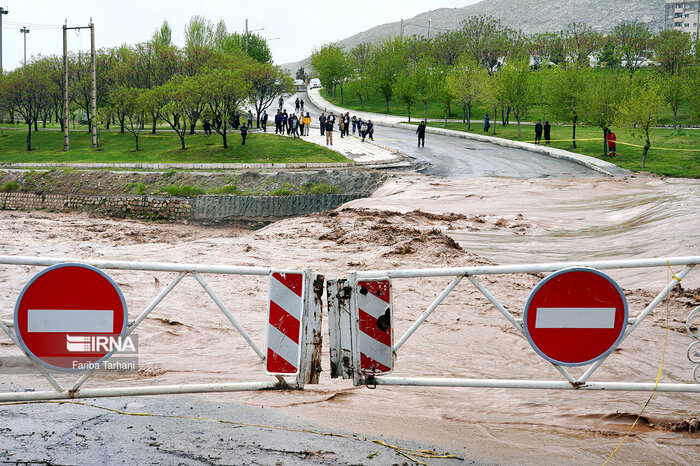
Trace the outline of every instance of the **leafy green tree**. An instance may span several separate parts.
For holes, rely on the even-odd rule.
[[[635,21],[623,21],[616,24],[612,29],[611,36],[615,43],[615,47],[621,57],[625,67],[632,75],[649,56],[653,41],[653,35],[650,26],[646,23]]]
[[[412,65],[412,76],[414,83],[417,98],[419,102],[423,103],[424,118],[427,123],[428,117],[427,108],[429,103],[436,95],[438,91],[438,78],[435,73],[433,67],[433,63],[426,57]]]
[[[146,101],[147,97],[145,94],[152,91],[141,89],[120,86],[110,92],[110,100],[113,111],[120,115],[123,115],[125,122],[125,128],[135,137],[135,150],[139,152],[139,136],[143,129],[147,114]]]
[[[694,123],[700,124],[700,67],[696,67],[688,71],[684,86],[685,92],[690,104],[691,112],[691,117]]]
[[[463,122],[466,121],[469,129],[471,129],[471,110],[473,105],[482,98],[487,80],[487,72],[477,61],[464,55],[460,59],[455,69],[450,72],[447,77],[447,86],[449,91],[456,100],[462,103],[463,111]]]
[[[621,76],[617,73],[612,72],[589,78],[586,88],[585,100],[583,116],[584,121],[589,124],[600,128],[603,133],[603,154],[607,157],[607,143],[605,136],[608,130],[618,117],[618,112],[620,101],[627,95],[627,87],[630,82],[629,76]]]
[[[339,84],[340,90],[341,104],[345,103],[343,93],[344,84],[352,72],[352,66],[344,50],[337,44],[327,44],[318,51],[314,52],[311,57],[311,65],[317,73],[322,83],[331,92],[335,98],[335,87]]]
[[[156,29],[152,35],[150,43],[157,46],[164,47],[172,47],[172,30],[167,20],[164,20],[160,28]]]
[[[41,112],[42,108],[49,104],[49,95],[52,84],[48,77],[32,66],[26,65],[15,70],[6,76],[6,86],[4,90],[5,97],[10,103],[16,113],[24,120],[28,127],[28,131],[26,140],[27,152],[32,150],[31,142],[32,124],[37,121]]]
[[[256,126],[260,127],[260,116],[264,110],[268,108],[278,96],[292,93],[294,90],[293,82],[287,72],[276,66],[269,64],[260,64],[256,62],[250,65],[246,72],[246,80],[250,85],[248,98],[254,106],[256,110]]]
[[[665,72],[661,72],[659,76],[659,82],[661,83],[666,103],[670,106],[674,115],[674,129],[677,129],[677,120],[678,110],[682,102],[686,97],[686,89],[685,85],[687,80],[690,79],[690,73],[682,71],[672,74]]]
[[[178,136],[180,140],[182,151],[186,150],[185,138],[188,131],[187,125],[184,119],[188,111],[193,107],[193,102],[202,98],[202,85],[197,77],[185,77],[180,75],[176,75],[163,85],[153,88],[152,92],[148,94],[148,101],[146,104],[150,111],[157,111],[160,118],[168,123],[171,128]]]
[[[384,99],[386,103],[386,113],[390,113],[390,101],[393,95],[395,82],[400,71],[405,68],[406,64],[405,54],[407,49],[404,42],[399,37],[392,39],[387,39],[378,43],[373,47],[372,54],[372,65],[370,69],[370,77],[376,90]]]
[[[480,63],[485,66],[489,73],[493,72],[500,58],[508,55],[512,47],[512,42],[509,36],[513,31],[502,24],[500,20],[495,19],[490,16],[470,16],[462,22],[461,27],[458,31],[464,42],[464,49],[469,56]]]
[[[691,34],[676,30],[664,30],[657,36],[655,51],[655,57],[662,69],[668,73],[673,74],[679,72],[681,68],[691,63],[692,59],[691,49],[692,45]]]
[[[588,24],[581,22],[572,22],[566,26],[564,30],[565,46],[565,52],[571,62],[581,66],[590,66],[590,55],[602,46],[602,35],[591,28]]]
[[[399,100],[406,104],[408,115],[408,121],[411,122],[411,112],[412,106],[418,102],[418,95],[413,77],[408,69],[405,69],[400,71],[396,77],[396,80],[394,84],[393,93]]]
[[[641,168],[645,168],[648,151],[652,144],[650,138],[649,129],[658,123],[658,115],[665,106],[664,91],[658,77],[654,75],[649,75],[644,79],[632,84],[627,94],[620,104],[619,112],[617,116],[617,122],[621,125],[644,130],[646,138],[646,142],[643,149]]]
[[[244,70],[240,68],[228,67],[211,69],[202,75],[202,87],[208,107],[213,119],[213,128],[222,137],[223,147],[227,149],[227,126],[232,115],[238,110],[249,95],[249,86],[245,78]]]
[[[617,68],[621,65],[619,52],[617,50],[615,41],[610,37],[606,37],[603,42],[604,44],[601,49],[598,55],[598,60],[600,65],[604,67],[611,68]]]
[[[500,81],[504,92],[504,103],[507,107],[512,109],[518,128],[518,138],[521,138],[521,124],[522,119],[526,118],[532,98],[534,94],[534,89],[529,68],[527,59],[509,60],[502,69],[498,72]]]
[[[532,56],[534,56],[538,65],[548,67],[549,62],[559,65],[565,61],[565,44],[563,31],[557,32],[548,32],[535,34],[530,37],[528,43],[528,50]]]
[[[214,28],[212,22],[200,15],[193,15],[190,19],[185,28],[185,43],[186,47],[208,47],[214,45]]]
[[[349,54],[350,65],[353,69],[355,78],[350,84],[352,85],[352,92],[360,99],[361,108],[364,112],[364,100],[368,97],[372,90],[372,85],[370,75],[370,69],[372,57],[371,52],[371,45],[368,43],[361,43],[354,47]]]
[[[576,149],[576,127],[585,110],[586,98],[588,93],[587,88],[587,84],[591,78],[589,70],[585,68],[576,67],[572,67],[567,70],[559,68],[553,68],[549,73],[548,79],[545,86],[545,92],[548,98],[549,107],[553,114],[563,122],[572,123],[572,148]]]
[[[306,81],[308,77],[308,76],[304,68],[304,66],[300,66],[300,68],[296,71],[295,75],[295,79],[300,79]]]
[[[235,32],[228,35],[222,43],[220,50],[227,54],[234,54],[239,51],[244,53],[258,62],[262,64],[267,64],[272,63],[272,55],[266,40],[254,32],[248,34],[247,41],[245,34],[240,34]]]

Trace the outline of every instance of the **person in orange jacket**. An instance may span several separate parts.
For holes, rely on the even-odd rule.
[[[616,153],[616,136],[614,132],[611,131],[613,130],[608,129],[607,132],[607,136],[606,136],[608,147],[608,155],[611,157],[615,157]]]

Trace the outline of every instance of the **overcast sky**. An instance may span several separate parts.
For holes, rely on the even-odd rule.
[[[243,31],[248,17],[250,30],[265,28],[259,34],[268,40],[276,64],[297,61],[309,55],[313,49],[326,43],[342,39],[380,24],[406,19],[429,10],[445,7],[463,7],[479,0],[380,0],[376,1],[330,0],[204,0],[194,1],[172,0],[123,0],[119,1],[97,0],[0,0],[0,6],[10,12],[2,17],[2,40],[3,68],[8,71],[21,65],[23,58],[23,35],[19,30],[25,25],[30,31],[27,35],[27,56],[62,54],[62,39],[61,26],[67,18],[69,25],[87,25],[92,16],[96,31],[96,44],[98,48],[118,46],[123,43],[135,44],[147,40],[166,18],[173,29],[173,42],[180,47],[184,44],[184,28],[191,16],[198,14],[206,17],[216,24],[222,18],[230,31]],[[76,34],[69,30],[69,47],[71,51],[90,50],[89,29]]]

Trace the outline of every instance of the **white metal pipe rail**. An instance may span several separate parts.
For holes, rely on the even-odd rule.
[[[416,320],[392,348],[394,355],[465,277],[521,334],[526,335],[522,319],[516,319],[475,277],[481,275],[491,275],[551,272],[574,267],[582,267],[601,270],[658,267],[684,266],[683,270],[676,275],[639,315],[628,319],[629,325],[624,334],[623,340],[628,337],[700,261],[700,256],[679,257],[627,260],[567,262],[533,264],[397,270],[353,271],[348,274],[349,283],[356,288],[357,282],[362,280],[383,279],[454,277],[451,282]],[[633,391],[656,391],[700,393],[700,384],[612,382],[592,382],[588,380],[608,357],[597,360],[576,380],[565,367],[552,363],[555,369],[561,373],[566,381],[554,381],[511,379],[477,379],[426,377],[399,377],[363,375],[359,368],[360,353],[357,347],[358,322],[357,309],[350,309],[354,312],[351,329],[355,362],[353,377],[355,385],[394,385],[417,386],[546,389]]]
[[[264,361],[266,356],[200,274],[244,275],[249,276],[269,276],[272,272],[289,273],[300,273],[296,270],[283,270],[270,268],[216,265],[96,260],[86,260],[70,258],[31,257],[23,256],[0,256],[0,265],[45,266],[67,263],[74,263],[90,265],[100,269],[106,269],[128,271],[150,271],[173,272],[178,274],[135,319],[128,322],[126,335],[130,334],[149,314],[181,281],[186,275],[191,274],[218,308],[223,313],[260,359]],[[295,384],[289,385],[283,377],[278,375],[275,381],[226,383],[192,384],[124,387],[80,388],[94,374],[94,370],[85,371],[71,388],[63,388],[46,368],[27,355],[31,362],[53,387],[55,391],[0,392],[0,402],[15,401],[83,398],[118,396],[132,396],[166,394],[258,390],[297,387],[303,386],[303,373],[298,376]],[[19,348],[13,321],[0,319],[0,328]],[[310,275],[312,271],[308,270],[303,272]]]

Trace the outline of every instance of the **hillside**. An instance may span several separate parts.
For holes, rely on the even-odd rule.
[[[609,32],[616,22],[624,20],[639,20],[647,23],[656,31],[661,30],[663,23],[663,0],[561,0],[554,1],[530,0],[484,0],[478,3],[461,8],[442,8],[422,13],[412,18],[404,18],[406,25],[404,29],[404,35],[427,35],[428,20],[431,22],[431,35],[447,30],[457,29],[462,21],[469,16],[482,15],[489,15],[500,20],[509,27],[531,33],[561,30],[572,21],[584,21],[598,31]],[[348,50],[361,42],[371,42],[386,37],[395,36],[400,33],[400,18],[399,21],[380,25],[339,41]],[[282,65],[285,69],[296,71],[302,62],[308,69],[308,58],[301,61]]]

